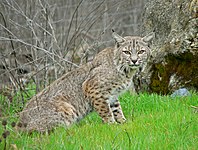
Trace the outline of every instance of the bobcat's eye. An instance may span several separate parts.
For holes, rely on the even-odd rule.
[[[126,53],[124,54],[130,55],[130,52],[128,51],[123,51],[123,53]]]
[[[142,54],[146,51],[142,49],[143,50],[138,51],[138,54]]]

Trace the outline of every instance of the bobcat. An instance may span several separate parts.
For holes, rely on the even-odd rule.
[[[27,131],[37,131],[42,132],[46,130],[51,130],[55,126],[62,124],[69,126],[74,123],[77,122],[94,110],[97,112],[102,119],[104,123],[111,123],[115,122],[122,123],[126,121],[122,111],[118,97],[121,93],[127,90],[132,84],[132,79],[137,70],[146,62],[150,54],[150,50],[148,46],[147,42],[151,40],[154,34],[150,34],[144,37],[140,37],[130,36],[122,37],[113,31],[112,36],[115,40],[115,47],[111,48],[107,48],[98,53],[92,61],[87,63],[72,71],[67,73],[32,98],[26,105],[24,109],[20,114],[19,122],[21,123],[23,129]]]

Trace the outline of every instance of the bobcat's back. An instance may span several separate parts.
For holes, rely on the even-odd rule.
[[[85,101],[83,92],[82,91],[82,84],[87,77],[91,68],[90,63],[80,67],[71,72],[64,75],[59,79],[54,82],[49,86],[36,95],[28,102],[23,110],[20,115],[20,122],[26,130],[34,131],[32,130],[45,131],[46,129],[50,130],[54,126],[61,123],[66,124],[68,127],[72,123],[77,121],[84,117],[88,113],[92,110],[88,101]]]

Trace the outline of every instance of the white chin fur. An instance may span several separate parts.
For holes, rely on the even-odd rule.
[[[136,65],[132,65],[134,66],[130,66],[130,68],[135,69],[139,68],[139,64],[138,66]]]

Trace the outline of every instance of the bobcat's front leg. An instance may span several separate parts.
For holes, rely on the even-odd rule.
[[[112,111],[110,107],[110,105],[108,99],[109,99],[108,96],[104,96],[107,94],[99,88],[97,86],[98,84],[93,81],[95,80],[91,79],[88,79],[90,80],[85,81],[82,86],[83,90],[83,91],[85,95],[90,101],[95,110],[99,115],[102,119],[104,123],[111,123],[115,122],[114,116]]]
[[[113,113],[111,110],[110,106],[108,102],[101,98],[96,98],[92,100],[94,101],[93,102],[94,108],[102,119],[104,123],[114,123],[115,121]]]
[[[125,118],[123,113],[122,110],[120,103],[117,99],[116,101],[110,104],[110,107],[113,113],[115,120],[119,123],[124,123],[126,120],[126,118]]]

